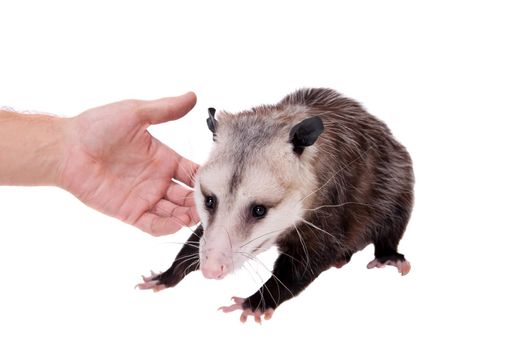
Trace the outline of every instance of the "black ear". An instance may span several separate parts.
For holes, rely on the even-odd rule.
[[[214,139],[215,141],[216,131],[217,121],[215,118],[215,112],[216,112],[215,108],[210,107],[209,109],[208,107],[208,112],[209,116],[206,121],[209,129],[213,133]]]
[[[315,116],[306,119],[297,124],[293,126],[290,132],[290,141],[294,146],[293,150],[296,154],[301,155],[305,148],[309,146],[313,145],[319,136],[324,130],[324,126],[322,121],[320,117]]]

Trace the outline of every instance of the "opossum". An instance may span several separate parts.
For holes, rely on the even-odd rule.
[[[234,305],[221,308],[225,311],[242,310],[241,321],[252,315],[259,323],[263,315],[267,320],[281,303],[299,294],[322,272],[334,266],[338,268],[349,262],[353,254],[370,244],[375,247],[375,259],[368,264],[368,268],[394,265],[403,276],[410,271],[410,263],[397,250],[412,211],[414,179],[411,157],[405,148],[398,142],[384,123],[370,114],[357,102],[331,89],[311,88],[292,92],[275,105],[263,105],[235,114],[210,108],[207,124],[213,134],[214,146],[207,162],[200,168],[196,177],[194,195],[201,223],[180,251],[172,266],[163,273],[144,278],[139,288],[158,290],[176,285],[190,272],[200,269],[206,278],[221,279],[248,260],[273,245],[277,246],[279,254],[274,264],[272,275],[260,289],[247,298],[233,297]]]

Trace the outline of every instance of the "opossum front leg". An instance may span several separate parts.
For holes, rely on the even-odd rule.
[[[237,297],[233,297],[234,304],[229,306],[219,308],[225,312],[229,312],[242,309],[243,311],[240,318],[241,322],[245,322],[249,316],[253,316],[256,322],[261,322],[261,315],[266,319],[270,319],[275,309],[283,302],[297,295],[309,285],[323,271],[329,267],[329,265],[313,264],[304,265],[300,256],[295,257],[287,251],[278,257],[274,265],[273,273],[269,280],[256,292],[252,295],[245,299]]]
[[[158,274],[151,273],[153,274],[148,277],[143,277],[143,283],[140,283],[136,286],[140,289],[151,289],[155,291],[159,291],[169,287],[172,287],[179,283],[185,276],[191,272],[199,269],[199,247],[200,239],[203,234],[203,229],[201,224],[192,234],[178,254],[175,260],[169,269],[162,273]]]

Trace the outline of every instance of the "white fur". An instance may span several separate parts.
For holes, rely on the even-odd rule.
[[[305,204],[303,200],[317,186],[311,169],[305,168],[284,140],[268,146],[245,164],[242,179],[234,193],[230,193],[230,183],[235,164],[221,156],[221,144],[217,145],[207,164],[202,166],[197,176],[195,191],[195,198],[199,215],[202,221],[204,233],[200,243],[201,268],[206,277],[215,274],[214,278],[222,278],[226,274],[242,266],[245,261],[271,247],[280,235],[291,228],[300,221],[304,213]],[[252,203],[268,206],[272,203],[278,203],[273,207],[268,207],[267,216],[257,221],[249,217]],[[204,205],[205,197],[203,190],[217,197],[217,205],[213,220],[210,222],[210,214]],[[251,224],[246,225],[247,218],[251,219]],[[312,146],[309,152],[315,152]],[[223,272],[218,273],[222,266]],[[248,226],[248,231],[242,229]]]

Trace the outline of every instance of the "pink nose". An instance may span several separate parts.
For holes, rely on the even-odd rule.
[[[205,278],[212,279],[220,279],[224,278],[225,266],[221,264],[210,263],[208,260],[201,268],[201,270]]]

